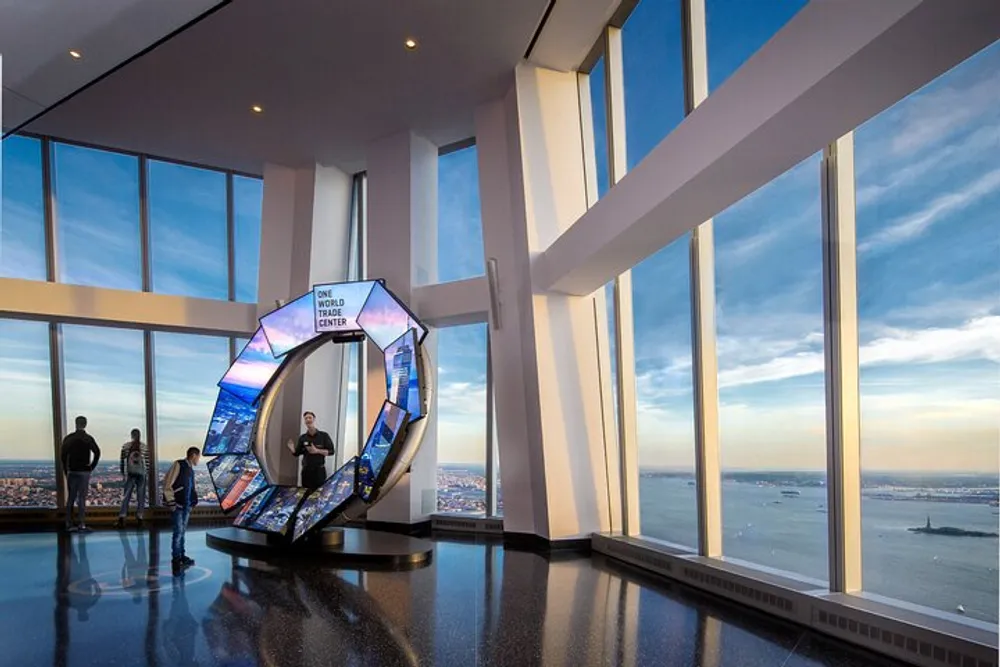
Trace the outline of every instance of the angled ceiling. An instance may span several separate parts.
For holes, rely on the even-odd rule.
[[[545,12],[547,0],[505,0],[501,2],[470,2],[466,0],[367,0],[359,3],[325,0],[235,0],[33,122],[24,131],[258,173],[266,161],[294,166],[317,162],[351,171],[363,168],[365,145],[381,137],[409,128],[441,146],[472,135],[474,106],[503,94],[512,82],[513,68],[521,60]],[[412,36],[420,45],[416,51],[405,50],[403,40]],[[263,114],[251,113],[251,105],[262,105]],[[131,0],[141,6],[154,0]]]
[[[98,2],[66,2],[62,0],[0,0],[0,53],[3,57],[3,87],[5,95],[3,107],[2,127],[6,131],[20,125],[65,96],[80,88],[218,4],[221,0],[177,0],[170,2],[155,0],[102,0]],[[79,54],[78,60],[70,55],[71,49]]]

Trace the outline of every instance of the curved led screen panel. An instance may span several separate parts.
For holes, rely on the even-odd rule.
[[[202,450],[205,456],[214,456],[224,454],[243,454],[250,450],[257,413],[257,408],[222,389],[219,393]]]
[[[251,405],[255,404],[261,393],[275,375],[282,362],[274,357],[263,328],[258,328],[253,336],[240,353],[218,385],[238,398]]]
[[[286,534],[298,506],[309,490],[301,487],[274,487],[275,491],[271,496],[267,503],[247,527],[253,530],[281,535]]]
[[[225,512],[237,507],[267,486],[267,481],[256,456],[252,452],[241,455],[225,455],[208,461],[207,466],[219,499],[220,508]]]
[[[272,355],[276,359],[317,337],[314,325],[314,293],[311,291],[260,318],[259,322],[269,344]]]
[[[383,351],[410,328],[416,329],[418,342],[422,342],[427,333],[426,329],[401,302],[396,299],[381,283],[374,283],[357,321],[368,337]]]
[[[242,509],[233,522],[234,527],[248,528],[257,517],[262,509],[269,501],[276,491],[276,487],[269,487],[257,495],[249,502],[244,505]]]
[[[419,372],[419,361],[420,349],[417,343],[415,329],[410,329],[386,348],[384,355],[388,400],[409,413],[409,421],[414,421],[424,416],[424,404]]]
[[[374,492],[384,479],[383,473],[390,468],[406,429],[408,412],[386,400],[370,433],[358,462],[357,483],[358,495],[366,501],[371,500]]]
[[[352,282],[319,284],[313,286],[314,302],[314,331],[318,333],[359,331],[360,327],[358,321],[359,316],[374,285],[379,284],[375,281]]]
[[[325,483],[306,498],[298,512],[293,535],[293,541],[299,539],[325,519],[339,511],[342,505],[354,495],[357,457],[354,457],[337,470]]]

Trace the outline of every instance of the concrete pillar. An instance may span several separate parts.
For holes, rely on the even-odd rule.
[[[437,146],[407,131],[377,141],[368,148],[367,159],[368,196],[367,277],[371,279],[385,279],[387,286],[405,303],[411,303],[415,285],[437,282],[436,231],[437,201]],[[432,405],[424,441],[407,474],[368,514],[369,520],[408,524],[426,520],[436,509],[436,469],[437,465],[436,406]],[[364,418],[366,434],[386,398],[384,360],[372,344],[368,343],[368,353]],[[434,333],[425,339],[424,348],[436,368]]]
[[[348,276],[352,177],[337,169],[320,166],[296,169],[275,165],[265,165],[260,255],[258,316],[274,310],[277,302],[287,302],[306,292],[316,283],[346,280]],[[264,448],[270,470],[277,473],[279,484],[298,484],[298,462],[284,446],[285,439],[297,437],[303,430],[301,415],[304,409],[316,412],[320,429],[328,431],[336,442],[344,441],[346,390],[345,346],[326,345],[310,356],[301,368],[290,376],[276,402],[268,430],[268,442]],[[331,473],[335,462],[331,457],[326,466]]]
[[[534,291],[531,282],[531,261],[587,210],[587,201],[576,75],[523,64],[517,67],[514,86],[505,98],[479,107],[476,120],[485,257],[496,259],[499,309],[491,313],[491,349],[506,532],[534,534],[552,540],[583,538],[609,527],[609,492],[604,449],[596,325],[593,298]]]

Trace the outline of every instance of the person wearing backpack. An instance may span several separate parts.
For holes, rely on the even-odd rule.
[[[131,429],[131,439],[122,446],[120,458],[120,471],[125,481],[123,498],[116,527],[123,528],[133,490],[137,493],[137,507],[136,516],[138,525],[142,527],[145,503],[147,472],[149,467],[146,443],[140,441],[141,434],[139,429]]]

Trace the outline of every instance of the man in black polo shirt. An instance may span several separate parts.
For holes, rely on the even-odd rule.
[[[318,488],[326,479],[325,458],[335,454],[335,446],[329,434],[316,428],[315,423],[315,414],[307,410],[303,415],[306,431],[298,439],[297,445],[291,438],[286,444],[295,457],[303,456],[302,473],[301,479],[303,486],[312,489]]]

